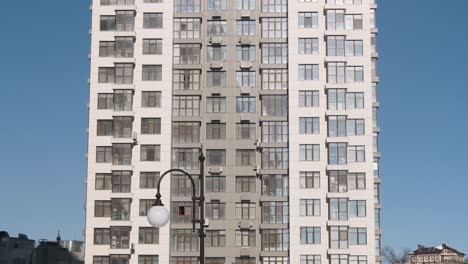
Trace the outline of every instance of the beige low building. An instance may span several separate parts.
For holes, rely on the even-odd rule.
[[[435,247],[426,247],[419,245],[417,250],[410,252],[410,264],[417,263],[446,263],[461,264],[465,263],[464,260],[465,254],[454,249],[445,244]]]

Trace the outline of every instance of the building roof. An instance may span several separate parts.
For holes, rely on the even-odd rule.
[[[418,249],[411,252],[410,255],[430,254],[441,254],[443,251],[443,249],[447,249],[457,254],[465,255],[464,253],[460,252],[453,248],[445,244],[442,244],[442,245],[435,247],[425,247],[421,245],[418,246]]]

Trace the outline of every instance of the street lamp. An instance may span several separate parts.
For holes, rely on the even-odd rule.
[[[192,229],[194,233],[196,230],[196,223],[199,223],[199,230],[200,264],[205,264],[205,245],[204,241],[205,237],[205,227],[204,210],[205,208],[204,203],[205,199],[204,188],[204,167],[205,157],[202,148],[200,148],[199,162],[200,166],[199,184],[200,190],[200,195],[198,198],[197,195],[195,181],[192,175],[181,169],[171,169],[163,173],[159,179],[157,185],[157,191],[155,203],[153,205],[147,212],[147,218],[149,223],[156,228],[160,228],[166,225],[169,221],[170,216],[169,211],[165,208],[161,198],[160,188],[161,182],[166,175],[173,172],[178,172],[183,174],[190,179],[192,187],[192,222],[193,226]],[[196,218],[195,213],[196,212],[195,208],[197,200],[199,203],[200,211],[200,215],[199,219]]]

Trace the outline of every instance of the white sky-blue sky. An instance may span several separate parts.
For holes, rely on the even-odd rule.
[[[384,244],[398,248],[415,247],[419,244],[435,245],[446,242],[463,251],[468,252],[467,236],[468,210],[468,164],[465,150],[468,146],[468,113],[467,109],[468,93],[466,68],[468,31],[468,0],[380,0],[378,13],[381,87],[381,115],[382,184]],[[0,230],[8,230],[12,235],[22,231],[34,239],[45,238],[53,239],[60,228],[63,239],[81,239],[84,222],[84,210],[86,163],[84,157],[86,151],[88,54],[89,48],[89,4],[87,0],[74,1],[58,0],[28,1],[6,1],[2,5],[4,11],[0,19],[2,26],[0,77],[2,86],[0,110],[3,116],[0,136],[3,140],[0,153]]]

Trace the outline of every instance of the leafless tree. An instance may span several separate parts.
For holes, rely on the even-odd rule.
[[[385,263],[390,264],[405,264],[409,263],[409,253],[412,251],[409,249],[404,249],[400,252],[396,252],[393,248],[386,246],[388,247],[383,248],[382,253]]]

